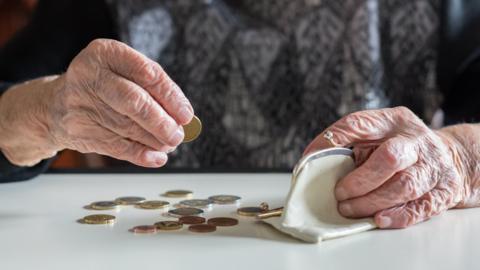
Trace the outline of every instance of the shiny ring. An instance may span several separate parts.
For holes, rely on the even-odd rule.
[[[331,145],[333,147],[337,147],[337,145],[333,140],[334,135],[333,134],[331,131],[327,130],[323,135],[323,138],[327,140]]]

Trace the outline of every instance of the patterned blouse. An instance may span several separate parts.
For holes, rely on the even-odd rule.
[[[121,40],[153,59],[157,60],[183,89],[204,125],[204,131],[197,141],[181,146],[173,155],[168,166],[213,169],[217,168],[280,169],[291,168],[300,157],[304,148],[316,135],[343,115],[359,110],[404,105],[409,107],[425,120],[430,119],[441,102],[441,95],[436,87],[435,79],[439,0],[222,0],[110,0],[109,4],[114,14]]]

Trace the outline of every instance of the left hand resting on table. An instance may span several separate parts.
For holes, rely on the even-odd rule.
[[[464,151],[460,142],[448,131],[432,131],[413,113],[405,107],[357,112],[340,119],[326,130],[333,132],[333,141],[337,146],[353,147],[355,155],[357,168],[338,182],[335,192],[336,197],[339,202],[339,212],[346,217],[356,218],[374,216],[375,223],[381,228],[403,228],[426,220],[433,216],[456,206],[466,206],[472,189],[461,155]],[[305,154],[332,146],[321,133],[305,150]]]

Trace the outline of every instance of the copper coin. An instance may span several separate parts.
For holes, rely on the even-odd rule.
[[[157,232],[157,227],[152,225],[141,225],[133,228],[130,230],[134,233],[147,234],[152,234]]]
[[[223,217],[219,217],[215,218],[212,218],[208,220],[207,224],[214,226],[234,226],[238,224],[238,220],[233,218]]]
[[[206,220],[205,218],[197,216],[184,216],[179,218],[179,222],[183,224],[189,224],[187,225],[196,224],[201,224],[205,222]]]
[[[198,225],[193,225],[189,226],[189,230],[193,232],[201,233],[205,233],[212,232],[216,231],[216,226],[214,226],[206,224],[196,224]]]

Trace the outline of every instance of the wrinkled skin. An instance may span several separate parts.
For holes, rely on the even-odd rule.
[[[451,208],[477,206],[479,201],[478,190],[478,170],[470,166],[478,161],[467,158],[472,155],[465,152],[461,139],[456,139],[465,127],[458,127],[436,131],[430,129],[407,108],[398,107],[388,109],[364,111],[353,113],[341,119],[328,128],[334,135],[333,141],[337,146],[353,147],[356,159],[357,168],[338,182],[335,191],[335,196],[339,202],[338,210],[344,217],[357,218],[373,216],[376,223],[380,228],[403,228],[426,220]],[[324,138],[322,132],[305,150],[305,154],[333,146]],[[478,141],[478,129],[471,135]]]
[[[0,130],[2,134],[0,141],[0,148],[5,155],[14,165],[31,166],[63,149],[72,149],[84,153],[94,152],[129,161],[140,166],[153,167],[163,166],[167,161],[167,154],[182,142],[184,135],[182,125],[187,124],[193,116],[193,109],[181,90],[168,76],[158,64],[122,43],[111,40],[100,39],[92,42],[72,61],[64,75],[42,78],[11,88],[0,98]]]

